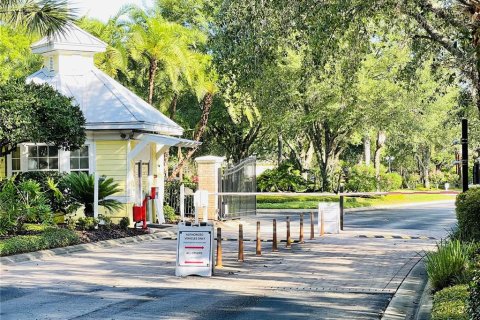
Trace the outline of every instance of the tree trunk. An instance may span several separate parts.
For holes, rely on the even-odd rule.
[[[363,139],[364,153],[364,158],[365,164],[366,166],[370,166],[371,160],[371,142],[370,137],[369,135],[365,135]]]
[[[375,157],[374,162],[375,170],[375,174],[378,181],[380,174],[381,151],[383,148],[385,144],[386,139],[386,135],[385,131],[381,130],[379,130],[377,134],[376,146],[375,153],[374,157]]]
[[[207,93],[202,101],[203,108],[201,117],[197,126],[197,130],[194,135],[194,140],[199,142],[205,132],[208,121],[209,115],[213,102],[213,96],[211,93]],[[173,180],[178,174],[188,160],[192,157],[194,153],[198,150],[199,146],[195,146],[187,152],[185,156],[178,164],[169,177],[168,180]]]
[[[178,98],[178,94],[176,93],[174,93],[174,96],[170,104],[169,111],[169,116],[171,120],[174,120],[176,112]]]
[[[154,86],[156,72],[158,68],[158,64],[157,60],[153,59],[150,60],[149,75],[148,73],[149,81],[149,91],[148,102],[151,106],[153,104],[153,100]]]
[[[283,140],[282,135],[283,134],[279,133],[277,143],[277,164],[279,167],[283,160]]]

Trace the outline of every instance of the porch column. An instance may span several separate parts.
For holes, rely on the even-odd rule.
[[[219,181],[218,173],[219,169],[225,158],[224,157],[210,156],[203,156],[195,159],[197,164],[198,180],[198,190],[205,190],[211,193],[217,193],[219,190],[218,179]],[[216,220],[217,216],[218,205],[217,196],[209,195],[207,213],[208,211],[208,220]],[[203,219],[203,212],[199,212],[199,220]]]

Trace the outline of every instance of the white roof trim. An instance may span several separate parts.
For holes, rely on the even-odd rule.
[[[141,141],[151,142],[168,146],[184,147],[188,147],[192,148],[198,146],[202,144],[201,142],[175,137],[156,134],[141,134],[137,139]]]

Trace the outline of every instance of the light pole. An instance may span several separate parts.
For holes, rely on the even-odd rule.
[[[395,157],[393,156],[386,156],[385,158],[388,163],[389,169],[389,173],[391,173],[391,164],[395,159]]]

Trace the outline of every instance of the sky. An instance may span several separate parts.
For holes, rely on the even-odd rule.
[[[148,6],[152,4],[153,0],[69,0],[70,6],[77,9],[79,16],[87,15],[88,17],[95,18],[99,19],[105,22],[110,17],[116,14],[121,7],[127,4],[133,4],[138,5],[142,7]]]

